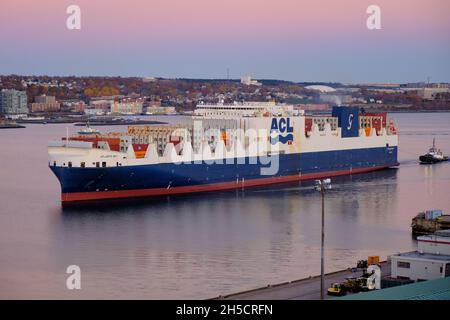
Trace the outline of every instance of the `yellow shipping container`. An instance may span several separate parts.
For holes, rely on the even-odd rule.
[[[380,257],[378,256],[369,256],[368,259],[368,265],[372,265],[379,264],[380,262]]]

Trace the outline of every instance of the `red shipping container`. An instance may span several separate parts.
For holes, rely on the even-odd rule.
[[[310,130],[311,132],[313,120],[311,119],[313,118],[305,118],[305,133],[309,132]]]
[[[387,114],[386,112],[374,113],[367,113],[367,112],[362,115],[366,116],[377,117],[382,117],[382,127],[385,128],[386,128],[387,120]]]

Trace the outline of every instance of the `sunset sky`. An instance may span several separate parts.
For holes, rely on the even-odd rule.
[[[150,76],[200,78],[226,78],[228,67],[232,78],[238,78],[245,73],[257,78],[303,81],[337,81],[347,83],[370,82],[407,82],[426,81],[429,76],[432,82],[450,82],[450,1],[442,0],[204,0],[1,0],[0,5],[0,74]],[[66,7],[76,3],[81,9],[81,30],[67,30],[66,25]],[[381,30],[368,30],[366,26],[367,16],[366,9],[371,3],[381,7]]]

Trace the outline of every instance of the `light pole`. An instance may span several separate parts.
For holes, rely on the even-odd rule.
[[[316,180],[315,183],[315,190],[316,190],[321,192],[322,200],[322,207],[321,228],[321,280],[320,297],[322,301],[324,298],[324,200],[325,190],[331,189],[331,179],[324,179],[322,180]]]

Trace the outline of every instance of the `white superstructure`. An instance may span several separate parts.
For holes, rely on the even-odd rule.
[[[196,106],[196,110],[194,112],[194,119],[233,119],[245,117],[291,116],[299,115],[302,112],[294,109],[293,105],[285,104],[277,104],[274,102],[235,102],[232,104],[226,104],[222,103],[214,104],[209,104],[201,103]]]

